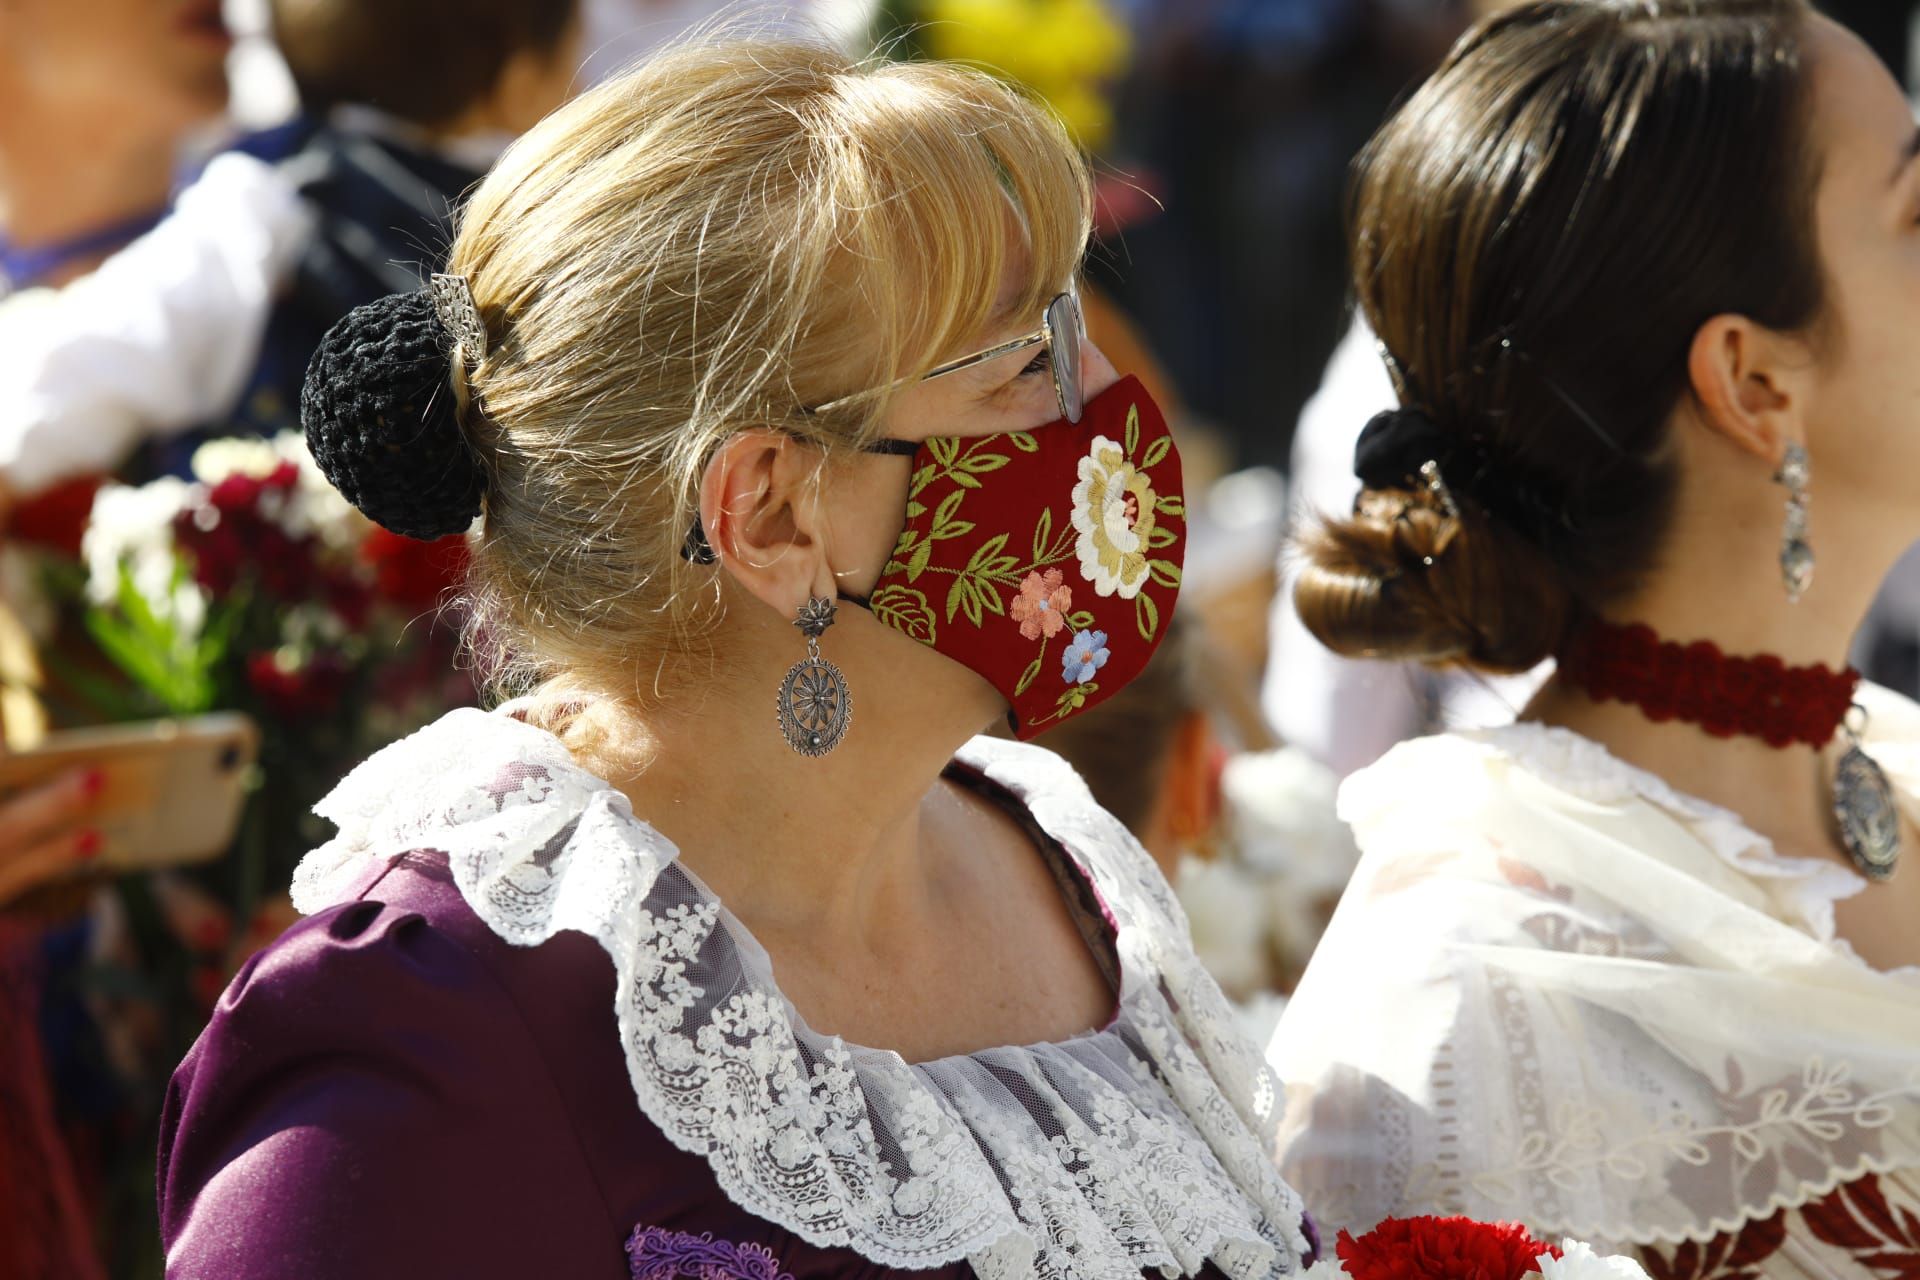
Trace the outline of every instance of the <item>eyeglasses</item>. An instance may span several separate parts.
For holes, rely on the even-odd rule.
[[[941,365],[921,376],[920,381],[933,380],[1043,343],[1047,349],[1054,387],[1061,416],[1070,423],[1078,423],[1083,412],[1084,398],[1081,377],[1081,341],[1085,334],[1084,317],[1076,292],[1068,291],[1055,296],[1044,310],[1040,330]],[[859,392],[812,407],[811,412],[827,412],[850,403],[869,392]]]

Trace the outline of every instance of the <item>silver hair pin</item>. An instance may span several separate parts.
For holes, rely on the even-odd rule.
[[[1429,460],[1421,466],[1419,473],[1429,492],[1439,504],[1443,514],[1449,519],[1460,519],[1460,510],[1448,485],[1447,485],[1437,461]]]
[[[432,299],[438,318],[462,350],[465,360],[475,363],[486,356],[488,346],[487,331],[478,314],[477,307],[469,282],[462,274],[431,274],[429,285]]]

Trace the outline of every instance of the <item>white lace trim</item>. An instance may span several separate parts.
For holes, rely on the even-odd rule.
[[[1273,1168],[1271,1146],[1279,1102],[1277,1083],[1188,946],[1184,921],[1158,871],[1066,765],[1042,750],[979,739],[959,759],[1014,793],[1088,872],[1116,922],[1123,976],[1119,1015],[1112,1027],[1055,1044],[1000,1048],[919,1064],[812,1032],[774,984],[767,956],[737,919],[679,863],[673,846],[632,814],[625,796],[576,765],[557,738],[502,714],[461,710],[368,760],[316,809],[340,834],[304,859],[294,878],[294,905],[307,914],[334,904],[370,860],[427,848],[445,852],[465,901],[500,937],[533,946],[567,928],[593,935],[612,957],[618,980],[617,1023],[639,1107],[676,1145],[706,1158],[720,1186],[738,1206],[819,1246],[847,1246],[881,1265],[922,1270],[968,1259],[982,1278],[1194,1275],[1208,1262],[1243,1280],[1293,1273],[1307,1251],[1300,1201]]]

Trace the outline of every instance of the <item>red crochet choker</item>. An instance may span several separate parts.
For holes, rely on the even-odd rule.
[[[1715,737],[1754,736],[1779,749],[1798,743],[1824,748],[1833,740],[1853,703],[1861,673],[1851,668],[1837,674],[1823,664],[1789,668],[1776,656],[1726,657],[1712,642],[1700,641],[1685,645],[1662,640],[1646,625],[1619,626],[1595,621],[1578,631],[1559,660],[1559,673],[1598,702],[1613,700],[1635,705],[1655,722],[1678,720],[1696,724]]]

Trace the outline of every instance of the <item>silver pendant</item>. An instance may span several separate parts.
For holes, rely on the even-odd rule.
[[[851,694],[840,669],[820,656],[816,639],[809,637],[809,655],[791,667],[780,687],[777,701],[780,729],[792,749],[804,755],[819,757],[833,750],[842,739],[851,721]]]
[[[1895,872],[1902,850],[1901,821],[1890,783],[1881,768],[1861,749],[1858,734],[1850,726],[1847,733],[1849,744],[1836,769],[1833,785],[1833,807],[1841,841],[1855,867],[1871,881],[1885,881]]]

